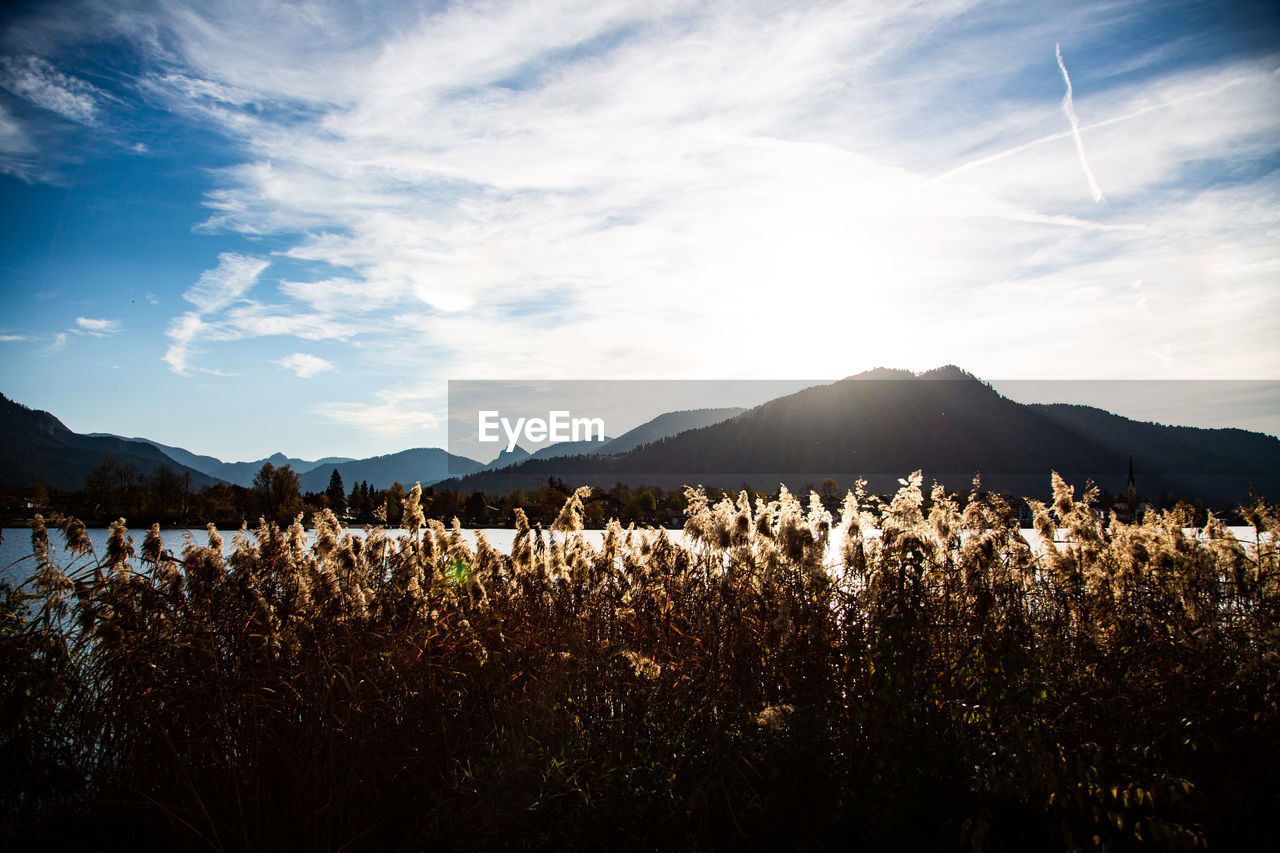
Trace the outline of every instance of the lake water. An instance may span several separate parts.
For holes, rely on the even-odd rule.
[[[15,584],[28,579],[36,567],[31,552],[31,536],[28,528],[8,528],[3,530],[3,539],[0,543],[0,580]],[[61,530],[51,529],[49,535],[55,558],[65,568],[81,568],[91,564],[86,556],[74,561],[68,561]],[[515,536],[515,528],[483,528],[482,532],[491,545],[504,554],[509,553]],[[165,530],[160,533],[165,549],[180,556],[186,541],[183,530]],[[109,530],[98,528],[87,531],[97,555],[105,555]],[[1251,526],[1227,528],[1242,543],[1255,543],[1255,532]],[[605,530],[583,530],[583,537],[594,547],[599,548],[603,542]],[[1033,529],[1023,529],[1022,534],[1035,551],[1044,550],[1039,536]],[[828,562],[838,561],[839,543],[838,531],[834,531],[828,552]],[[224,554],[230,554],[233,549],[233,531],[222,532]],[[130,530],[136,550],[140,550],[147,530]],[[207,544],[207,533],[201,529],[191,532],[198,544]],[[683,542],[683,530],[668,530],[667,535],[674,542]],[[463,530],[468,542],[474,546],[476,530]],[[351,528],[346,531],[357,537],[364,536],[364,528]],[[389,529],[387,533],[393,536],[405,534],[403,530]],[[308,531],[308,542],[314,542],[314,531]],[[1188,528],[1188,535],[1199,532]]]
[[[0,546],[0,581],[16,583],[27,579],[35,569],[34,559],[31,554],[31,534],[28,528],[5,528]],[[65,540],[60,530],[49,529],[49,539],[56,559],[63,568],[76,568],[91,564],[86,556],[70,562],[63,546]],[[515,537],[515,528],[486,528],[481,530],[491,545],[504,554],[509,554]],[[161,530],[161,537],[165,549],[180,557],[186,541],[183,529]],[[86,530],[98,556],[105,555],[109,531],[101,528]],[[594,547],[601,547],[605,530],[583,530],[584,538]],[[224,555],[229,555],[234,549],[233,538],[235,531],[221,531]],[[139,551],[147,533],[146,528],[128,531],[134,542],[135,551]],[[198,545],[206,545],[209,539],[204,528],[190,531]],[[683,541],[684,533],[680,530],[668,530],[667,535],[674,541]],[[468,543],[474,546],[476,541],[476,530],[463,530]],[[361,526],[343,530],[357,537],[363,537],[365,532]],[[386,529],[389,536],[403,536],[405,531],[398,529]],[[315,530],[308,530],[308,543],[314,543]]]

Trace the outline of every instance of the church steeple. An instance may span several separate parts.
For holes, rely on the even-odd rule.
[[[1126,491],[1123,496],[1117,498],[1114,505],[1114,510],[1118,519],[1126,523],[1132,522],[1137,517],[1138,504],[1134,474],[1132,454],[1129,454],[1128,467],[1128,479]]]

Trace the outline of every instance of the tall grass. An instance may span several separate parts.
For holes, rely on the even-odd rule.
[[[237,531],[227,559],[217,530],[171,554],[153,527],[136,552],[121,520],[98,556],[75,519],[57,519],[77,567],[63,574],[39,518],[32,532],[38,571],[28,586],[6,592],[0,614],[2,818],[6,835],[29,843],[216,850],[505,849],[701,849],[925,846],[940,849],[1219,849],[1276,842],[1276,761],[1280,754],[1280,598],[1274,510],[1260,502],[1246,509],[1262,543],[1245,549],[1213,518],[1197,538],[1172,514],[1156,514],[1133,526],[1102,518],[1055,475],[1053,505],[1035,505],[1037,529],[1058,547],[1030,549],[1009,506],[990,494],[924,496],[919,471],[886,504],[851,492],[834,520],[815,496],[719,500],[690,488],[685,541],[611,523],[598,549],[581,536],[583,489],[573,495],[546,534],[516,510],[517,533],[509,556],[424,516],[418,487],[403,502],[404,535],[345,536],[331,512],[317,514],[312,547],[301,523]]]

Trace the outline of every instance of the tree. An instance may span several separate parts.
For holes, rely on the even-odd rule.
[[[387,505],[387,515],[386,522],[392,526],[399,526],[402,520],[403,506],[407,493],[406,489],[400,482],[395,481],[390,488],[381,493]]]
[[[33,502],[38,509],[42,509],[49,504],[50,496],[46,486],[38,477],[33,479],[33,485],[32,498]]]
[[[363,481],[354,485],[346,503],[350,512],[358,521],[367,521],[370,517],[373,509],[366,482]]]
[[[347,506],[344,485],[338,469],[334,468],[325,494],[329,500],[329,506],[336,514],[341,515],[346,514]]]
[[[842,498],[837,481],[833,478],[829,477],[823,480],[820,489],[819,495],[824,508],[828,511],[834,513],[840,510],[842,503]]]
[[[185,517],[192,493],[190,473],[179,474],[169,465],[160,465],[149,478],[149,502],[153,516],[169,520],[177,520]]]
[[[91,503],[95,514],[115,516],[129,514],[128,500],[129,494],[137,481],[137,477],[132,469],[108,455],[103,457],[86,479],[84,487],[85,495]]]
[[[489,522],[489,512],[485,497],[482,491],[476,491],[469,495],[464,505],[464,510],[468,524],[475,526],[483,526]]]
[[[253,489],[259,501],[263,516],[280,524],[290,523],[304,508],[299,488],[299,477],[288,464],[279,468],[266,461],[255,477],[253,483]]]

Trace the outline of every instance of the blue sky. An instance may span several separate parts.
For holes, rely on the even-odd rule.
[[[413,446],[443,446],[447,379],[838,377],[881,365],[921,370],[951,362],[990,379],[1276,379],[1280,370],[1280,12],[1264,3],[764,2],[308,3],[72,1],[7,5],[0,19],[0,283],[0,393],[58,415],[74,430],[140,435],[228,459],[385,453]]]

